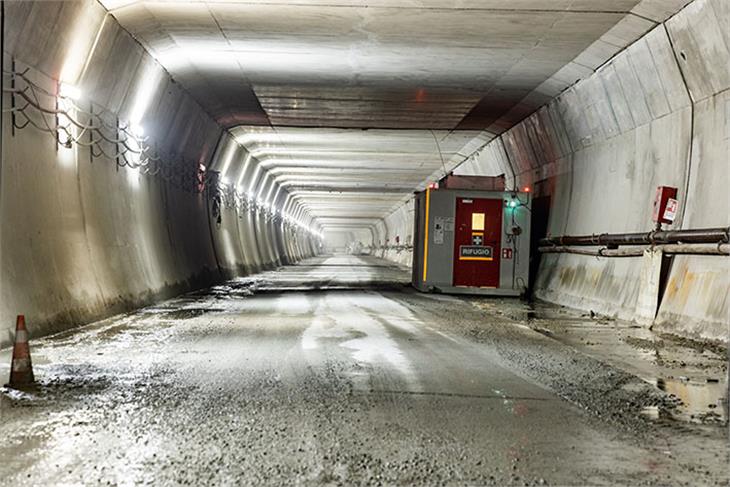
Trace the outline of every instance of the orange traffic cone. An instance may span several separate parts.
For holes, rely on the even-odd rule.
[[[9,386],[14,387],[33,384],[34,380],[28,338],[28,333],[25,324],[25,319],[24,315],[17,315],[16,330],[12,359]]]

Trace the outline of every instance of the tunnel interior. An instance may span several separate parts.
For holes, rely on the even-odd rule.
[[[483,340],[499,352],[498,380],[483,397],[506,401],[554,401],[520,380],[537,370],[559,396],[581,405],[586,399],[547,372],[547,367],[572,361],[540,340],[557,335],[550,326],[589,322],[590,335],[561,340],[571,347],[597,340],[607,361],[630,352],[599,324],[621,323],[621,333],[652,333],[691,346],[698,355],[726,353],[730,332],[730,196],[730,9],[726,0],[249,0],[77,0],[51,1],[2,1],[2,91],[0,195],[0,358],[16,342],[16,316],[25,315],[30,339],[46,340],[43,354],[53,363],[53,340],[88,324],[78,333],[105,351],[94,330],[147,337],[147,326],[190,318],[191,330],[170,332],[178,349],[159,352],[170,359],[215,343],[237,368],[246,366],[222,335],[245,341],[241,348],[263,363],[271,358],[253,345],[262,342],[283,356],[326,363],[312,352],[348,335],[344,346],[361,365],[348,370],[357,393],[410,394],[446,401],[429,386],[449,383],[435,365],[424,365],[429,378],[417,383],[418,368],[407,364],[393,337],[421,336],[424,346],[406,345],[409,354],[447,361],[465,340]],[[503,179],[505,195],[524,194],[530,200],[529,277],[521,289],[522,300],[422,296],[409,288],[411,272],[423,266],[417,194],[431,194],[448,176]],[[519,338],[500,328],[491,339],[479,331],[482,323],[524,322],[543,335],[529,342],[541,352],[518,361],[504,351]],[[651,216],[658,186],[674,188],[672,221],[658,226]],[[298,379],[295,365],[278,376],[248,375],[259,414],[266,400],[255,388]],[[364,388],[359,373],[377,364],[395,368],[403,377]],[[296,327],[293,316],[309,320],[296,353],[271,338]],[[253,317],[270,327],[223,325],[220,337],[205,326],[206,315],[225,321]],[[635,450],[609,442],[590,444],[592,432],[574,431],[577,444],[598,456],[601,445],[613,452]],[[487,366],[472,348],[455,362],[482,380]],[[631,410],[652,408],[653,392],[621,375],[642,394]],[[639,244],[597,243],[601,237],[645,235]],[[602,406],[619,408],[632,401],[612,390]],[[431,324],[426,311],[439,320],[456,320],[459,332]],[[336,404],[346,404],[339,377],[332,379]],[[332,331],[348,318],[358,323],[344,335]],[[465,388],[452,394],[463,399],[484,393]],[[586,370],[606,378],[611,373],[592,363]],[[673,379],[660,378],[652,386],[672,389]],[[718,422],[727,425],[727,392],[725,398]],[[463,433],[469,426],[452,417],[449,424]],[[521,407],[510,403],[509,418],[521,417]],[[516,384],[513,397],[500,392],[506,383]],[[658,236],[677,231],[684,237],[663,241]],[[585,476],[580,481],[604,483],[611,478]],[[627,470],[621,479],[631,482],[641,474]],[[559,421],[557,407],[541,419]],[[273,479],[294,478],[302,472],[288,471]],[[553,433],[539,430],[543,448]],[[442,351],[436,337],[452,336]],[[581,236],[589,245],[562,243]],[[575,383],[587,379],[575,366]],[[427,475],[404,480],[426,484]],[[289,396],[278,390],[271,393],[283,402]],[[429,467],[449,478],[441,464]],[[631,373],[650,376],[641,366]]]
[[[724,2],[620,0],[600,6],[587,2],[434,2],[235,2],[231,3],[106,0],[57,3],[9,2],[4,7],[3,67],[2,276],[1,343],[10,344],[15,314],[31,314],[34,335],[57,331],[232,277],[247,275],[329,250],[365,252],[411,267],[413,256],[413,193],[449,174],[505,177],[507,190],[529,189],[535,202],[532,237],[652,231],[651,204],[656,186],[677,187],[679,208],[670,229],[727,228],[727,29]],[[641,315],[643,279],[638,259],[595,259],[569,254],[538,254],[533,243],[530,292],[535,298],[624,319],[641,319],[672,333],[693,338],[726,341],[728,259],[702,255],[677,255],[662,284],[664,291],[653,313]]]

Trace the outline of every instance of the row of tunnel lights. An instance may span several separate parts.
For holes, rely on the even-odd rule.
[[[267,215],[274,217],[279,217],[286,224],[297,227],[302,230],[307,232],[321,240],[324,238],[324,234],[313,229],[294,217],[277,208],[274,208],[270,205],[262,200],[257,198],[251,193],[247,193],[244,191],[237,191],[235,185],[224,178],[218,181],[219,188],[221,185],[228,190],[234,192],[239,198],[243,199],[256,210],[262,210]],[[201,164],[199,169],[203,172],[206,172],[206,167]]]
[[[284,223],[298,228],[321,240],[324,238],[324,234],[308,226],[301,221],[277,208],[272,208],[268,203],[256,198],[251,194],[246,195],[246,192],[238,192],[233,184],[223,178],[218,184],[237,193],[239,197],[244,198],[256,209],[260,209],[270,216],[281,218]],[[60,83],[58,90],[59,98],[66,100],[79,101],[82,97],[81,91],[78,87],[65,83]],[[134,124],[129,127],[130,131],[140,142],[145,140],[145,135],[144,127],[140,124]],[[203,164],[199,164],[199,170],[201,174],[205,174],[208,168]]]

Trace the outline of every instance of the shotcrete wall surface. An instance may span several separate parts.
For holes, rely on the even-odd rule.
[[[695,0],[664,24],[660,24],[593,74],[490,143],[479,156],[457,170],[461,174],[504,174],[519,187],[532,186],[536,196],[551,197],[549,233],[553,235],[650,231],[654,189],[661,185],[679,187],[680,213],[671,228],[729,227],[730,223],[729,179],[730,89],[730,4],[722,0]],[[629,319],[634,318],[640,281],[641,260],[596,258],[569,254],[550,254],[543,257],[535,294],[542,299]],[[728,341],[730,260],[724,257],[684,256],[674,258],[655,324],[656,328],[691,337]]]
[[[58,146],[53,135],[33,127],[13,128],[10,112],[3,113],[3,152],[0,194],[0,284],[0,347],[10,343],[16,315],[25,313],[32,336],[62,330],[233,276],[253,272],[312,254],[316,250],[308,233],[284,228],[282,223],[256,210],[222,202],[216,213],[210,191],[196,192],[194,184],[181,184],[184,175],[193,175],[201,163],[208,168],[220,167],[220,145],[235,143],[96,1],[12,3],[5,4],[5,29],[4,70],[22,72],[41,88],[55,94],[60,79],[73,84],[82,92],[81,105],[92,100],[128,123],[139,123],[160,154],[173,168],[174,178],[143,174],[137,169],[118,167],[114,159],[92,154],[84,145]],[[5,92],[3,108],[23,105],[22,100]],[[54,97],[41,95],[40,104],[53,107]],[[36,123],[45,128],[39,113],[27,110]],[[89,142],[90,133],[74,133],[83,142]],[[9,89],[13,81],[6,74],[3,85]],[[26,119],[18,112],[15,123],[22,125]],[[53,116],[46,116],[53,130]]]
[[[407,203],[399,207],[376,225],[375,232],[374,231],[376,241],[375,252],[379,256],[406,266],[411,266],[413,255],[414,211],[414,203],[412,197]]]

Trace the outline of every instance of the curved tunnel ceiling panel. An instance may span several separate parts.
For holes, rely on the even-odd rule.
[[[321,127],[471,129],[486,128],[620,21],[639,0],[588,1],[558,0],[346,1],[342,0],[236,1],[151,1],[101,0],[123,26],[136,36],[173,76],[223,125],[264,124]]]

